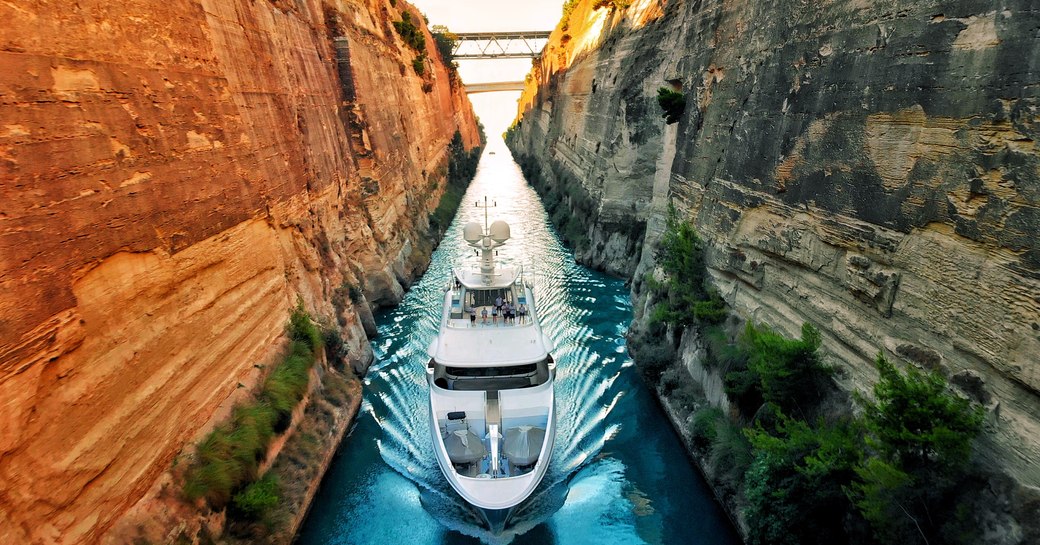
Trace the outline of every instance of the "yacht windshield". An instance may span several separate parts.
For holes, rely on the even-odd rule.
[[[450,390],[501,390],[527,388],[544,384],[549,378],[548,361],[542,361],[537,363],[511,366],[461,367],[435,365],[435,384],[442,388]]]

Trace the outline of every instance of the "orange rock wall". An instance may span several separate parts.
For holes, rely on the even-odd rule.
[[[421,267],[427,216],[442,191],[446,144],[458,129],[469,146],[478,145],[476,121],[466,97],[435,58],[422,79],[410,67],[413,56],[389,25],[409,5],[384,1],[145,0],[126,2],[25,0],[0,5],[0,181],[0,543],[88,543],[98,541],[171,465],[175,455],[226,414],[232,402],[262,378],[262,366],[275,358],[289,309],[300,296],[311,311],[335,323],[331,294],[344,280],[363,286],[370,301],[392,302]],[[344,94],[332,37],[346,35],[354,96]],[[349,309],[342,330],[354,354],[367,349],[360,319]]]

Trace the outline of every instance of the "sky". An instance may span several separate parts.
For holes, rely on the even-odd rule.
[[[561,17],[563,0],[408,0],[428,17],[430,26],[444,25],[454,32],[552,30]],[[465,83],[474,83],[498,81],[521,81],[531,68],[531,59],[460,60],[459,73]]]

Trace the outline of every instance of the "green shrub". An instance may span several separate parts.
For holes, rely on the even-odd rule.
[[[291,340],[306,343],[314,355],[322,347],[323,341],[321,333],[318,327],[311,319],[309,315],[304,309],[301,301],[291,315],[287,328],[288,335]]]
[[[685,109],[686,105],[686,98],[684,94],[665,87],[659,87],[657,100],[662,110],[662,115],[666,120],[666,124],[671,124],[675,123],[679,120]]]
[[[701,448],[706,448],[716,441],[718,434],[717,429],[719,422],[726,417],[719,408],[713,407],[702,407],[693,413],[689,423],[689,429],[694,445]]]
[[[821,398],[826,381],[834,370],[820,362],[818,351],[821,341],[819,332],[811,324],[803,323],[801,339],[789,339],[764,326],[757,327],[749,321],[741,340],[748,356],[748,370],[757,377],[763,400],[777,406],[785,413],[795,412],[804,414],[815,406]]]
[[[680,220],[674,207],[670,205],[666,229],[655,254],[658,262],[669,278],[663,283],[665,300],[654,308],[650,321],[654,323],[669,323],[683,328],[697,324],[708,325],[721,323],[727,315],[726,307],[717,292],[706,284],[706,267],[704,261],[704,245],[690,224]]]
[[[263,462],[272,437],[286,430],[291,422],[292,412],[306,392],[316,349],[323,346],[324,339],[301,305],[293,312],[287,325],[287,334],[293,341],[288,355],[268,376],[256,400],[235,407],[230,420],[219,426],[198,445],[194,462],[188,469],[185,476],[184,493],[190,499],[205,498],[213,508],[221,509],[257,477],[259,466]]]
[[[965,478],[975,439],[981,430],[983,415],[982,409],[948,391],[945,379],[937,373],[923,373],[911,367],[902,373],[880,354],[875,362],[881,378],[873,389],[876,400],[858,399],[863,407],[869,456],[855,469],[859,480],[850,487],[850,495],[863,516],[869,521],[877,539],[887,542],[941,542],[944,519],[935,515],[953,510],[954,492]]]
[[[425,72],[425,55],[419,55],[412,60],[412,66],[417,75],[423,76]]]
[[[393,22],[393,26],[408,46],[417,52],[421,53],[425,53],[425,36],[420,28],[413,23],[411,15],[407,10],[401,13],[402,20]]]
[[[277,506],[281,498],[281,488],[277,479],[273,474],[269,473],[258,480],[250,484],[234,496],[233,503],[235,510],[246,518],[254,520],[262,520]]]
[[[755,450],[754,460],[745,479],[746,515],[749,545],[782,545],[841,544],[851,542],[846,530],[846,516],[851,510],[851,504],[844,491],[855,477],[854,468],[862,456],[862,431],[854,422],[842,422],[829,426],[820,421],[814,428],[804,422],[787,418],[780,414],[776,433],[770,433],[760,428],[746,432]]]

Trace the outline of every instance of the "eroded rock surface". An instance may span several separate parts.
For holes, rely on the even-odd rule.
[[[366,363],[365,304],[393,303],[424,266],[433,241],[427,239],[427,218],[443,190],[449,140],[458,129],[469,147],[480,141],[470,104],[431,49],[425,77],[417,77],[411,65],[414,55],[390,26],[409,5],[385,0],[267,1],[227,0],[148,0],[131,4],[94,1],[72,3],[32,0],[0,5],[0,185],[0,543],[86,543],[99,541],[170,467],[176,453],[207,430],[262,377],[262,367],[274,359],[289,311],[300,297],[310,311],[341,327],[352,363]],[[363,289],[361,301],[332,304],[336,290],[347,283]]]
[[[707,239],[710,275],[736,313],[795,335],[806,320],[821,327],[831,359],[845,370],[844,387],[866,391],[876,378],[871,362],[880,349],[911,364],[940,370],[990,409],[980,455],[983,464],[1011,475],[1020,485],[1040,486],[1040,300],[1040,68],[1040,6],[1030,0],[769,2],[757,1],[635,1],[628,9],[593,8],[596,2],[582,1],[554,33],[521,101],[519,123],[507,140],[522,164],[536,167],[546,188],[578,183],[595,205],[583,225],[590,244],[577,254],[586,263],[633,277],[636,295],[650,270],[669,202]],[[665,125],[656,97],[660,86],[680,88],[688,102],[678,124]],[[609,239],[628,232],[639,255],[612,254]],[[614,226],[642,224],[646,229],[619,230]]]

